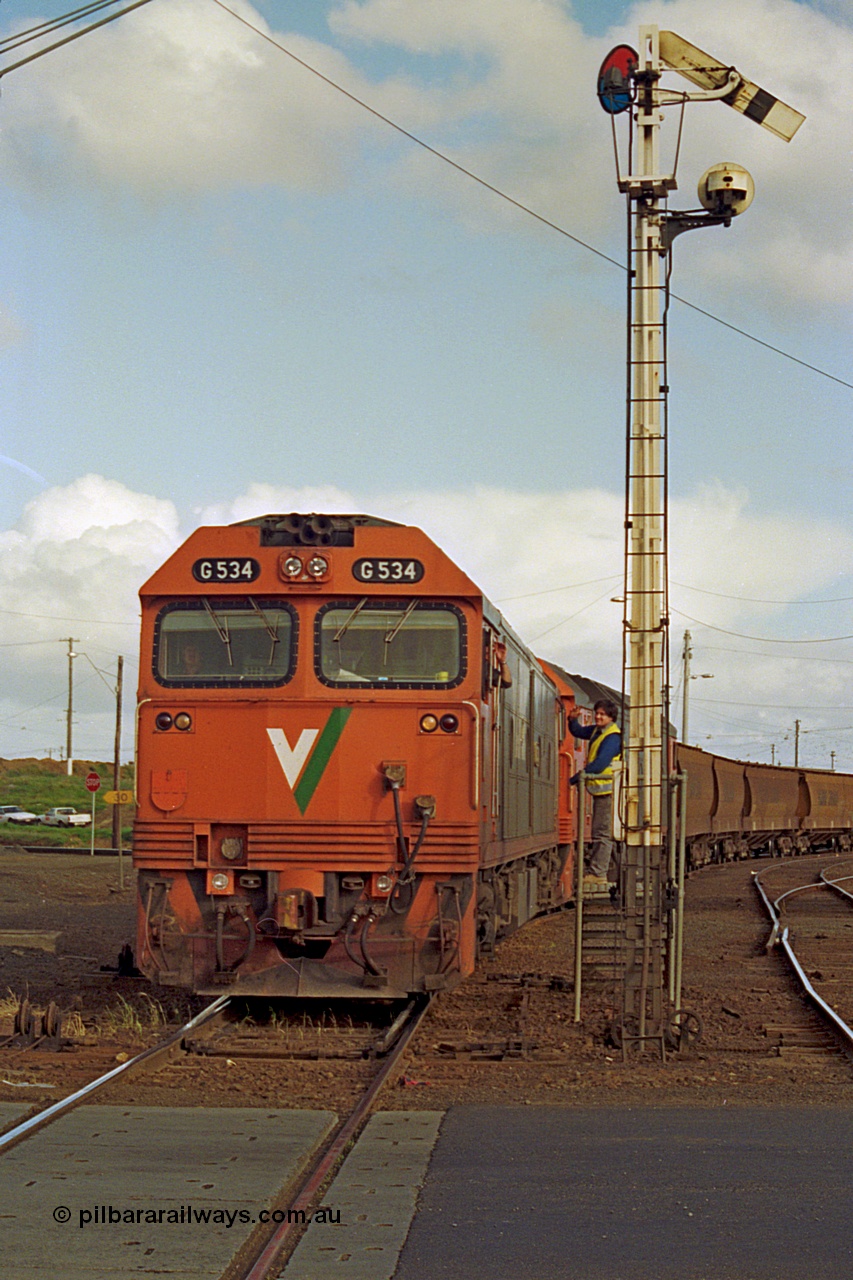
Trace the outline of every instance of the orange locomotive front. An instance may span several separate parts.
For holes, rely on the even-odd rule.
[[[560,756],[569,741],[560,692],[467,576],[419,530],[364,516],[289,515],[197,530],[142,588],[142,648],[137,734],[138,806],[133,840],[139,890],[138,965],[149,978],[204,993],[228,989],[245,995],[398,997],[448,986],[473,970],[478,949],[570,895],[571,801]]]

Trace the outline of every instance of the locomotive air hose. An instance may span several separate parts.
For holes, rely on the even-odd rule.
[[[421,825],[414,847],[409,851],[406,844],[399,793],[399,784],[392,782],[391,786],[394,803],[398,845],[403,866],[397,877],[396,883],[389,899],[390,910],[399,915],[410,908],[414,893],[414,864],[424,842],[430,818],[429,812],[423,811]],[[409,889],[404,901],[401,890]]]
[[[365,966],[364,962],[355,955],[352,948],[353,931],[360,917],[354,910],[350,915],[344,935],[344,946],[348,957],[355,966],[364,970]]]
[[[360,936],[360,946],[366,969],[371,974],[377,976],[382,972],[372,959],[367,949],[367,940],[369,931],[375,921],[375,917],[371,911],[366,918]]]

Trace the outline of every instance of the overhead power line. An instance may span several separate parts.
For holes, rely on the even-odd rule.
[[[215,4],[276,49],[380,121],[457,171],[521,211],[623,272],[627,270],[626,266],[608,254],[596,248],[480,176],[402,126],[297,55],[268,33],[263,31],[242,15],[237,13],[221,0],[212,0]],[[671,298],[741,336],[827,379],[853,390],[853,384],[794,355],[721,318],[678,295],[670,293]]]
[[[789,645],[824,644],[853,639],[853,634],[829,637],[806,639],[786,639],[752,636],[715,626],[693,617],[674,607],[669,611],[697,625],[719,633],[762,643]]]
[[[815,600],[785,600],[753,598],[732,595],[700,588],[670,579],[672,585],[698,593],[724,599],[748,603],[778,605],[786,607],[795,606],[820,605],[839,603],[845,603],[853,601],[853,596]]]
[[[6,52],[56,31],[80,18],[89,16],[98,11],[110,8],[120,0],[96,0],[92,4],[50,20],[0,43],[0,53]],[[117,11],[74,31],[56,42],[38,48],[28,55],[0,69],[1,77],[57,49],[78,39],[96,29],[114,21],[135,9],[147,4],[150,0],[132,0]]]

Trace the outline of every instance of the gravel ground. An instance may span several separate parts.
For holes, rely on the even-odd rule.
[[[382,1095],[382,1107],[442,1109],[456,1103],[551,1104],[575,1106],[756,1105],[848,1105],[853,1099],[853,1071],[847,1057],[826,1050],[820,1023],[798,992],[778,953],[764,951],[770,925],[750,880],[757,869],[777,892],[813,878],[816,869],[835,861],[826,857],[774,863],[741,863],[702,869],[688,882],[685,932],[684,1005],[698,1015],[704,1028],[701,1040],[663,1062],[649,1053],[625,1063],[606,1039],[617,996],[613,980],[585,974],[581,1023],[573,1023],[573,991],[549,989],[548,980],[560,977],[570,988],[574,967],[574,914],[571,910],[536,922],[502,945],[477,976],[435,1003],[399,1075]],[[38,1009],[51,999],[69,1013],[65,1026],[78,1034],[62,1053],[0,1051],[0,1101],[50,1102],[162,1034],[161,1018],[185,1020],[194,1007],[190,1000],[140,983],[105,981],[98,967],[115,964],[119,948],[134,937],[132,875],[121,890],[116,859],[75,855],[31,854],[0,847],[3,878],[0,893],[0,990],[15,993],[5,1004],[7,1032],[16,999],[26,992]],[[103,1100],[149,1104],[344,1107],[370,1077],[371,1064],[338,1060],[303,1061],[218,1057],[173,1064],[154,1075],[115,1085]],[[5,931],[26,929],[56,933],[55,952],[26,946]],[[524,1041],[525,1057],[495,1057],[495,1043]],[[277,1046],[289,1032],[278,1026],[268,1033]],[[523,974],[542,975],[540,985],[521,985]]]

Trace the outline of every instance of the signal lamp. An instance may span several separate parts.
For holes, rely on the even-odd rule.
[[[222,872],[217,872],[211,878],[211,887],[213,891],[224,892],[229,889],[230,879],[229,874]]]
[[[421,731],[425,733],[432,733],[437,729],[439,722],[437,717],[434,714],[428,713],[422,716],[419,723]]]
[[[309,575],[315,578],[319,578],[325,576],[329,570],[329,562],[323,556],[313,556],[307,565],[307,571]]]
[[[161,731],[166,731],[171,728],[173,723],[172,716],[166,712],[161,712],[156,716],[155,723],[157,729]]]
[[[284,576],[291,579],[297,578],[302,575],[303,567],[302,562],[300,558],[295,556],[289,556],[283,561],[282,570]]]
[[[375,891],[379,894],[384,895],[390,893],[394,883],[394,877],[388,874],[380,874],[375,879]]]
[[[439,723],[442,730],[447,733],[456,733],[459,728],[459,721],[457,716],[451,713],[447,713],[441,717]]]
[[[192,723],[191,716],[187,713],[178,713],[174,719],[175,728],[181,731],[186,731],[191,727]]]

